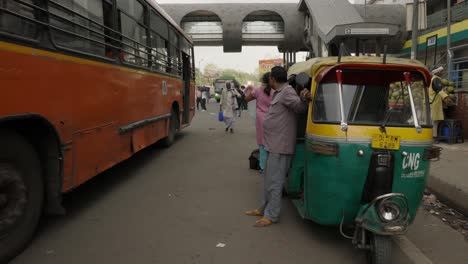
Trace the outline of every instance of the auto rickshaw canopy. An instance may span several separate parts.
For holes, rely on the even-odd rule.
[[[385,66],[392,67],[399,66],[412,68],[425,69],[424,74],[426,78],[430,79],[430,74],[424,64],[416,60],[400,58],[387,57],[385,63],[383,61],[383,57],[367,56],[342,56],[340,62],[338,62],[338,57],[321,57],[313,58],[305,62],[297,63],[289,68],[288,75],[298,74],[303,72],[307,73],[310,77],[314,77],[315,73],[323,66],[328,66],[347,65],[351,64],[374,65],[378,65],[382,68],[385,68]]]

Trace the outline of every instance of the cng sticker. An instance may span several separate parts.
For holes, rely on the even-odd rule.
[[[162,93],[163,95],[167,95],[168,90],[167,83],[167,82],[163,80],[162,83]]]
[[[402,166],[403,170],[409,169],[412,170],[418,170],[420,163],[420,153],[410,153],[405,157],[403,159]]]
[[[410,153],[405,157],[403,158],[402,165],[403,172],[401,175],[402,178],[415,178],[424,177],[425,173],[425,169],[419,170],[420,164],[421,154],[419,153]]]

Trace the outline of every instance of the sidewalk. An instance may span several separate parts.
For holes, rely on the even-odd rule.
[[[439,199],[458,210],[462,213],[468,216],[468,143],[456,144],[451,145],[445,144],[437,144],[437,146],[442,147],[442,152],[440,161],[432,162],[430,175],[427,183],[427,187],[436,194]]]

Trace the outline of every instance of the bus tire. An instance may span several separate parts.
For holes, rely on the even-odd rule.
[[[36,152],[32,145],[25,140],[20,136],[13,133],[0,131],[0,236],[0,263],[6,263],[22,251],[27,245],[33,237],[41,216],[44,196],[44,188],[42,179],[40,162]]]
[[[162,145],[165,147],[169,147],[173,144],[175,140],[175,136],[177,132],[178,122],[178,118],[176,113],[174,109],[171,110],[171,115],[169,121],[169,127],[168,136],[162,140]]]

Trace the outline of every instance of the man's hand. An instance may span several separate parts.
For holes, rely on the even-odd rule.
[[[247,86],[244,90],[243,92],[246,96],[251,94],[253,90],[253,86]]]
[[[444,103],[448,106],[450,106],[454,104],[453,100],[448,96],[443,99]]]
[[[310,92],[306,89],[303,89],[300,94],[300,96],[301,100],[306,102],[310,101],[311,97],[311,96]]]

